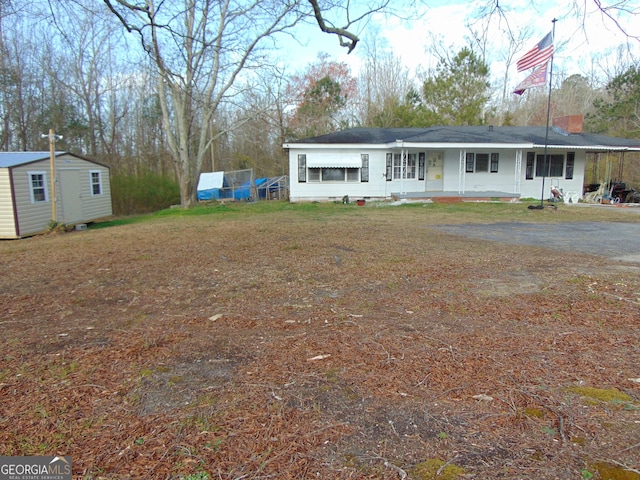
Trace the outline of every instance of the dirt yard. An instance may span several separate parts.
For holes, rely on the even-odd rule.
[[[74,478],[243,479],[640,479],[640,264],[526,245],[514,245],[446,233],[435,225],[504,222],[593,222],[593,210],[564,208],[532,212],[518,205],[376,207],[370,204],[260,207],[245,205],[214,208],[212,215],[162,215],[143,222],[0,242],[0,455],[72,455]],[[612,210],[594,220],[640,222],[640,216]]]

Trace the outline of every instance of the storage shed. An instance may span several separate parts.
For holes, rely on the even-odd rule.
[[[0,239],[15,239],[33,235],[47,231],[53,218],[53,210],[51,186],[51,169],[50,152],[0,152]],[[55,152],[55,210],[57,223],[70,225],[86,223],[112,215],[112,206],[109,167],[67,152]]]

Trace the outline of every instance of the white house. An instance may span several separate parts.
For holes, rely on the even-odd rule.
[[[69,153],[55,152],[53,165],[55,169],[54,185],[52,188],[50,152],[0,152],[0,239],[21,238],[46,231],[54,218],[54,207],[56,223],[72,225],[89,222],[112,215],[112,209],[109,167]],[[55,189],[55,199],[51,194]]]
[[[640,141],[583,133],[581,116],[557,118],[552,128],[540,127],[496,127],[492,126],[405,128],[356,128],[283,144],[289,152],[290,178],[290,198],[291,202],[339,200],[347,195],[352,199],[433,198],[445,197],[518,199],[523,198],[541,198],[544,189],[544,198],[549,198],[551,186],[582,196],[587,154],[602,152],[640,151]]]

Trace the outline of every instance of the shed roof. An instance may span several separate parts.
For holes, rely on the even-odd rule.
[[[41,151],[39,152],[0,152],[0,167],[5,168],[17,166],[42,160],[49,159],[50,154],[47,150],[46,152]],[[62,152],[56,152],[57,156]]]
[[[20,152],[0,152],[0,168],[9,168],[24,165],[35,162],[45,160],[49,160],[50,156],[50,151],[22,151]],[[93,161],[72,153],[64,151],[55,151],[55,158],[68,155],[102,166],[108,167],[98,162]]]
[[[381,145],[402,142],[413,144],[502,144],[506,145],[515,144],[528,144],[536,146],[547,143],[549,146],[591,149],[621,149],[640,150],[640,140],[619,138],[595,134],[581,133],[575,133],[569,134],[557,128],[550,128],[548,132],[548,141],[545,143],[546,127],[495,126],[435,126],[426,128],[355,128],[336,132],[320,136],[287,142],[289,145],[296,144],[376,144]]]

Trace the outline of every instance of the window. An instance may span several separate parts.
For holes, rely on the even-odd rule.
[[[31,203],[39,203],[47,201],[47,197],[46,172],[28,172],[30,192]]]
[[[308,181],[311,182],[319,182],[320,180],[321,170],[323,169],[317,168],[310,168],[308,172]]]
[[[393,154],[393,179],[416,179],[416,168],[417,156],[415,153],[411,154]]]
[[[567,156],[565,171],[565,179],[573,179],[575,160],[575,152],[569,152],[568,151]]]
[[[322,181],[345,181],[345,169],[341,168],[322,168]]]
[[[497,153],[491,153],[491,167],[490,172],[493,173],[497,173],[498,171],[499,158],[499,154]]]
[[[554,177],[559,177],[563,176],[564,159],[564,155],[558,154],[551,155],[547,154],[547,160],[545,163],[544,155],[542,154],[537,155],[536,170],[536,176],[539,177],[545,176]]]
[[[91,196],[102,195],[102,190],[101,171],[90,171],[90,180]]]
[[[528,180],[532,180],[534,177],[535,154],[535,153],[536,152],[527,152],[526,163],[526,172],[525,172],[527,181]]]
[[[298,157],[298,182],[303,183],[307,182],[306,181],[306,154],[299,154]]]
[[[360,173],[360,181],[363,182],[368,182],[369,180],[369,155],[367,154],[361,154],[361,161],[362,163]]]
[[[550,176],[562,177],[564,171],[564,155],[550,155]]]
[[[386,157],[386,171],[385,175],[386,177],[386,181],[392,181],[393,165],[392,154],[387,152]]]
[[[484,153],[480,154],[480,153],[476,155],[475,164],[475,171],[478,172],[488,172],[489,170],[489,155]]]
[[[394,179],[398,179],[402,178],[402,158],[400,154],[394,154],[393,159],[393,177]]]
[[[417,154],[413,153],[409,154],[408,153],[406,168],[406,174],[405,178],[414,179],[416,178],[417,156]]]
[[[535,175],[538,177],[547,176],[546,171],[547,173],[548,169],[547,162],[545,162],[544,155],[537,155],[536,164],[536,170]]]
[[[465,164],[465,173],[484,172],[498,173],[499,153],[466,153]]]
[[[346,168],[346,172],[347,182],[358,182],[360,179],[360,170],[362,169],[354,168]]]
[[[359,182],[361,177],[361,168],[340,168],[336,167],[316,168],[310,167],[308,170],[308,182]]]
[[[467,153],[466,156],[466,165],[465,172],[468,173],[474,173],[475,155],[472,153]]]
[[[426,153],[421,151],[418,155],[418,180],[424,180],[425,178],[426,166]]]

